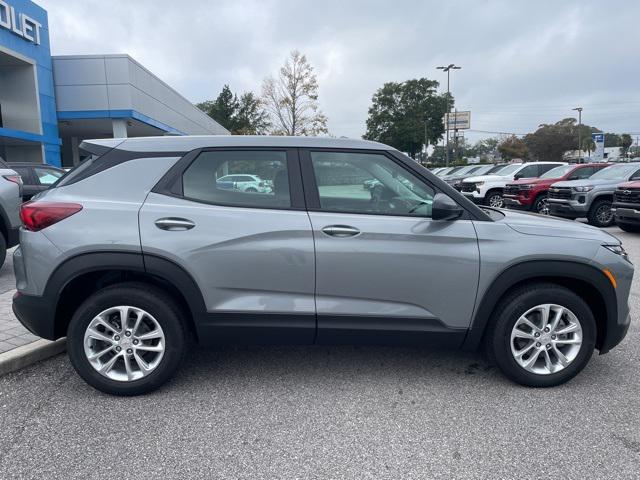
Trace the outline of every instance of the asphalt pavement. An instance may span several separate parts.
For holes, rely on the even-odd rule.
[[[109,397],[90,388],[76,375],[64,354],[0,378],[0,478],[249,478],[352,478],[356,479],[473,478],[501,478],[636,479],[640,477],[640,326],[635,320],[624,343],[605,356],[594,356],[587,368],[569,384],[552,389],[527,389],[509,382],[476,354],[408,348],[304,347],[229,348],[193,351],[175,379],[155,394],[132,398]],[[636,264],[640,263],[640,237],[613,228],[609,230],[620,237]],[[640,311],[639,280],[636,275],[631,301],[635,318]]]

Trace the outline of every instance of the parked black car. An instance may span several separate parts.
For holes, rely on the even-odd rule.
[[[23,201],[29,200],[38,193],[48,188],[63,175],[66,173],[64,170],[50,165],[37,163],[19,162],[8,162],[8,166],[19,174],[22,178],[23,183],[22,194]]]

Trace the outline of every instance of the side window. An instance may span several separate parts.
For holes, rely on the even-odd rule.
[[[33,181],[30,174],[29,169],[28,167],[21,167],[15,166],[13,167],[8,167],[6,168],[10,168],[20,175],[24,184],[28,185],[32,184]]]
[[[208,203],[237,206],[270,208],[284,208],[291,207],[286,152],[280,151],[215,151],[201,153],[183,173],[183,194],[185,198]],[[244,181],[244,178],[251,178],[250,182]]]
[[[334,212],[389,215],[430,217],[433,198],[435,194],[434,190],[408,171],[384,155],[372,153],[326,152],[315,151],[310,154],[318,189],[321,209]]]
[[[43,167],[35,167],[34,170],[35,175],[40,185],[49,186],[56,182],[64,173],[57,170],[52,169]]]
[[[539,176],[542,173],[538,173],[538,165],[530,165],[521,169],[517,174],[517,178],[530,178]]]
[[[640,170],[637,170],[630,178],[630,180],[640,180]]]
[[[539,176],[545,173],[553,168],[557,167],[559,165],[553,164],[540,164],[538,167],[538,175],[536,176]]]
[[[594,168],[592,167],[584,167],[578,169],[572,173],[568,179],[569,180],[576,180],[589,178],[594,172]]]

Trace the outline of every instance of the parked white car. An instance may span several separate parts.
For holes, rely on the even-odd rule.
[[[479,204],[482,204],[496,208],[501,208],[504,206],[503,195],[503,191],[506,184],[518,179],[527,178],[536,178],[551,169],[560,165],[566,165],[566,162],[526,162],[524,163],[507,165],[495,174],[472,177],[466,178],[462,183],[461,192],[469,199]]]
[[[264,193],[269,193],[271,190],[270,182],[268,182],[255,175],[245,174],[230,174],[219,178],[215,181],[219,185],[228,184],[230,189],[238,190],[243,192]]]

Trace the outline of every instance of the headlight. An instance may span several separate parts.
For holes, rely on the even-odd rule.
[[[474,183],[476,187],[480,187],[484,185],[485,182],[474,182]]]
[[[616,244],[618,245],[602,245],[606,248],[612,252],[619,255],[625,259],[625,260],[629,261],[628,255],[627,253],[621,244]]]
[[[522,190],[529,190],[534,188],[534,185],[532,184],[526,184],[522,185],[517,186]]]
[[[594,187],[592,186],[580,186],[578,187],[573,187],[573,190],[577,192],[581,192],[582,193],[591,191]]]

